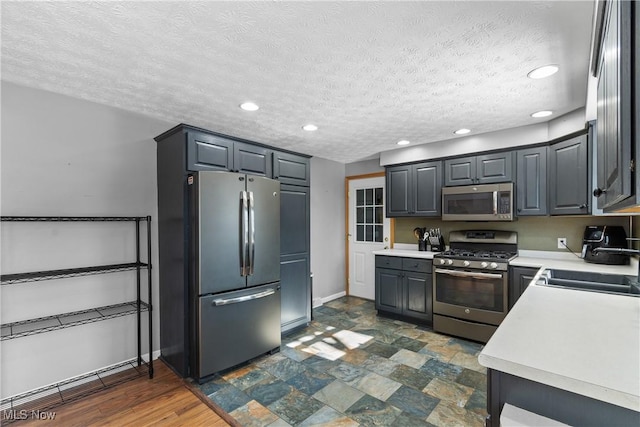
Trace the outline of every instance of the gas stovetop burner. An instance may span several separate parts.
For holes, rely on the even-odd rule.
[[[488,259],[503,260],[507,261],[510,260],[516,256],[516,253],[512,252],[500,251],[478,250],[475,251],[462,249],[451,249],[436,255],[438,257],[443,257],[463,259],[472,259],[470,260],[481,259],[481,260]]]

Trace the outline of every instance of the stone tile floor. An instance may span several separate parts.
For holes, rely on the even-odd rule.
[[[314,319],[308,327],[283,338],[281,352],[256,359],[234,370],[222,373],[199,388],[243,426],[429,426],[483,426],[486,413],[486,370],[477,363],[477,355],[482,348],[480,344],[435,333],[429,328],[377,316],[373,302],[353,297],[342,297],[314,310]],[[357,343],[364,336],[373,337],[362,344]]]

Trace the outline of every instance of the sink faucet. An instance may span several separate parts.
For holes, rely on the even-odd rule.
[[[597,247],[592,250],[592,253],[596,254],[600,252],[604,253],[608,253],[624,255],[629,256],[636,255],[640,255],[640,250],[634,249],[619,248],[615,248],[607,247],[609,248],[601,247]],[[638,280],[640,280],[640,260],[638,263]]]

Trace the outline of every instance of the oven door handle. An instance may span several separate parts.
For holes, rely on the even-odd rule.
[[[434,273],[440,273],[460,277],[469,277],[481,279],[502,279],[504,275],[497,273],[489,273],[475,272],[459,271],[444,269],[436,268]]]

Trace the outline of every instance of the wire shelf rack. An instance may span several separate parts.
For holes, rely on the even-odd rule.
[[[105,320],[128,315],[133,314],[138,312],[138,301],[127,302],[84,310],[20,321],[0,325],[1,329],[1,341],[42,333]],[[149,307],[147,303],[140,301],[140,312],[148,311]]]
[[[22,273],[8,274],[0,276],[0,285],[5,285],[56,279],[75,277],[106,273],[133,270],[140,268],[147,268],[149,264],[138,262],[128,263],[107,265],[76,268]]]

